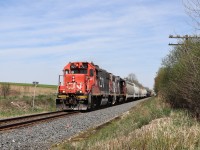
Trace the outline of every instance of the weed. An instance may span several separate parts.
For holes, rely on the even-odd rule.
[[[39,95],[41,96],[36,96],[35,103],[36,108],[32,109],[32,96],[25,96],[21,97],[17,96],[11,96],[5,99],[1,98],[0,101],[0,119],[1,117],[3,118],[7,117],[23,115],[28,114],[37,113],[47,111],[54,111],[56,110],[55,105],[55,96],[53,95]]]
[[[53,146],[52,149],[70,149],[82,150],[86,149],[93,150],[91,149],[106,150],[136,149],[138,150],[149,149],[147,150],[162,149],[190,149],[194,150],[200,148],[200,125],[195,119],[191,118],[188,112],[180,110],[174,110],[169,107],[169,105],[160,100],[156,98],[151,99],[140,104],[131,110],[130,110],[128,115],[124,116],[105,125],[102,128],[92,129],[87,132],[80,135],[58,146]]]

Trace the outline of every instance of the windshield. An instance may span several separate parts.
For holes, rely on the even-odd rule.
[[[87,70],[85,69],[71,69],[71,74],[87,74]]]

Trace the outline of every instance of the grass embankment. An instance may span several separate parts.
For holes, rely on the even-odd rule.
[[[101,150],[110,149],[108,150],[117,149],[119,150],[124,149],[146,149],[150,150],[159,149],[200,149],[200,124],[192,118],[190,116],[187,112],[180,110],[172,110],[167,104],[156,98],[151,98],[151,99],[140,104],[131,110],[130,110],[128,114],[123,116],[119,119],[113,121],[104,126],[97,129],[92,129],[85,133],[81,134],[77,137],[71,139],[71,140],[56,146],[53,146],[52,149],[87,149],[91,150],[96,149]]]
[[[51,111],[55,111],[55,96],[53,95],[39,95],[35,97],[35,106],[33,110],[32,105],[32,97],[30,96],[16,97],[18,96],[10,97],[9,97],[5,99],[1,97],[0,98],[0,118],[12,117],[17,116],[30,114],[42,112]]]
[[[2,95],[0,95],[0,118],[12,117],[17,116],[30,114],[49,111],[53,111],[57,108],[55,108],[56,86],[48,85],[39,85],[36,89],[35,106],[33,110],[32,105],[32,104],[34,88],[33,85],[29,84],[17,83],[9,83],[10,87],[9,88],[9,94],[5,97]],[[1,86],[4,83],[0,83]]]

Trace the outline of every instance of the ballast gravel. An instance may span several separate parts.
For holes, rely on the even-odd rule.
[[[142,101],[146,100],[148,99],[142,99],[144,100],[140,100],[127,103],[94,111],[85,113],[82,113],[53,120],[32,126],[18,129],[14,129],[9,131],[1,131],[0,134],[0,150],[37,150],[35,149],[42,150],[46,150],[50,148],[52,144],[54,144],[60,142],[73,136],[74,136],[82,131],[86,130],[90,128],[95,127],[109,121],[118,116],[129,110],[131,108]]]

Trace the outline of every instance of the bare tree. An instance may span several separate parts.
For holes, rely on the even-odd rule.
[[[140,83],[139,82],[137,79],[136,75],[134,73],[130,73],[126,79],[131,82],[135,83],[137,86],[142,87],[144,86]]]
[[[183,2],[183,4],[185,8],[186,12],[192,19],[195,23],[196,28],[195,26],[195,28],[199,30],[200,28],[200,0],[182,0]]]
[[[134,73],[130,73],[127,78],[128,81],[133,82],[138,81],[135,74]]]
[[[5,83],[1,84],[1,92],[5,99],[10,93],[10,84],[8,83]]]

